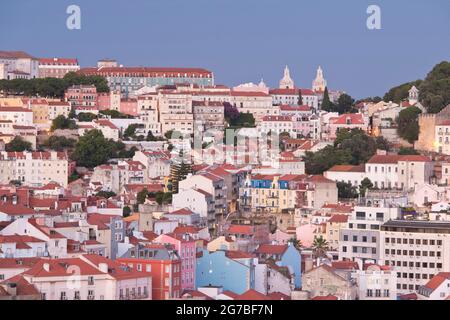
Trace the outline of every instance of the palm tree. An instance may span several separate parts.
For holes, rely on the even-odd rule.
[[[329,245],[326,239],[325,240],[321,234],[319,237],[315,236],[312,246],[313,250],[313,253],[316,258],[321,258],[326,256],[326,252],[328,249],[328,245]]]
[[[295,236],[289,240],[294,246],[296,249],[300,251],[300,250],[303,245],[301,241],[302,240],[297,240],[297,237]]]

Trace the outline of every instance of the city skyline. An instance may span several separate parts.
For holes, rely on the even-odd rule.
[[[298,87],[309,88],[319,65],[322,67],[330,88],[344,90],[355,98],[382,95],[392,87],[405,82],[424,78],[434,65],[447,59],[450,47],[448,21],[450,4],[445,1],[423,1],[390,3],[386,1],[376,1],[381,9],[382,30],[368,30],[366,26],[368,1],[354,1],[344,6],[329,1],[307,2],[284,1],[281,6],[276,6],[270,1],[250,1],[238,4],[199,1],[195,3],[176,1],[169,3],[136,1],[132,3],[109,2],[107,7],[101,2],[92,3],[82,0],[74,3],[81,7],[82,20],[81,30],[70,30],[66,28],[66,8],[73,2],[61,1],[56,5],[49,2],[27,3],[21,1],[7,4],[8,10],[3,10],[0,17],[6,26],[13,18],[16,22],[14,29],[1,28],[0,39],[3,50],[23,50],[37,57],[65,56],[78,58],[81,66],[94,66],[99,58],[113,58],[125,66],[202,67],[214,72],[216,83],[232,86],[248,82],[258,83],[262,77],[269,87],[276,87],[286,65],[290,67],[292,77]],[[133,19],[119,19],[135,15]],[[61,43],[53,39],[65,39]],[[166,17],[168,11],[172,18]],[[44,18],[47,23],[40,23]]]

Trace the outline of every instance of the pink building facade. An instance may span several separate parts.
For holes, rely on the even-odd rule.
[[[195,289],[196,261],[196,240],[191,237],[187,234],[175,234],[163,234],[158,237],[153,241],[166,244],[172,244],[178,252],[181,260],[181,290],[190,289]]]
[[[94,85],[75,85],[68,88],[65,93],[65,97],[66,101],[70,102],[72,106],[76,111],[81,112],[98,112],[98,96],[96,88]]]
[[[137,99],[121,99],[120,104],[120,112],[126,114],[133,116],[138,116],[138,106]]]

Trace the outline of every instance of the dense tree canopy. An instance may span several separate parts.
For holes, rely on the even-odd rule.
[[[50,137],[43,143],[43,146],[56,151],[62,151],[68,148],[73,148],[75,144],[76,141],[74,139],[63,137],[65,136],[56,136],[54,135]]]
[[[333,107],[333,105],[331,101],[330,102],[329,92],[327,87],[325,87],[324,95],[323,98],[321,106],[321,109],[325,111],[331,111],[331,110]]]
[[[357,198],[358,196],[358,192],[356,187],[352,186],[352,184],[351,183],[339,181],[340,182],[337,182],[338,193],[338,197],[341,199],[350,199]]]
[[[106,198],[106,199],[116,196],[116,193],[115,193],[111,191],[101,191],[97,192],[96,196],[99,197]]]
[[[75,129],[78,127],[77,126],[74,120],[66,118],[64,115],[59,115],[52,121],[51,130],[52,131],[54,131],[58,129]]]
[[[116,142],[110,139],[109,140],[104,137],[101,131],[97,130],[91,130],[79,139],[71,156],[72,160],[76,161],[78,166],[81,166],[91,168],[105,163],[112,158],[129,158],[133,157],[136,150],[135,146],[129,150],[126,150],[125,145],[121,142]]]
[[[130,115],[124,114],[116,110],[102,110],[98,112],[102,115],[103,115],[111,117],[113,119],[119,119],[134,118]]]
[[[337,135],[334,144],[326,147],[323,149],[315,153],[307,152],[304,157],[306,172],[309,174],[321,174],[333,166],[339,164],[345,164],[358,165],[367,162],[375,153],[377,149],[377,143],[375,139],[365,134],[365,132],[359,129],[352,129],[351,131],[347,130],[340,130]]]
[[[398,152],[399,155],[419,155],[420,153],[416,150],[414,148],[408,147],[400,147],[400,148]]]
[[[359,186],[359,192],[362,197],[365,197],[367,190],[368,190],[374,187],[370,179],[366,177],[362,180],[360,185]]]
[[[409,93],[407,92],[412,88],[410,87],[414,86],[418,87],[422,81],[423,80],[415,80],[417,81],[408,82],[392,88],[384,95],[383,100],[387,102],[391,101],[397,103],[398,103],[407,98],[408,98]]]
[[[419,96],[420,102],[422,103],[429,113],[437,113],[443,109],[446,106],[450,104],[450,62],[444,61],[435,66],[428,74],[424,80],[418,80],[402,84],[391,89],[385,94],[383,100],[388,101],[400,102],[402,100],[408,98],[408,92],[413,85],[417,87],[420,91]]]
[[[100,76],[87,76],[70,71],[63,79],[51,78],[20,79],[6,80],[7,79],[0,80],[0,90],[8,94],[19,95],[33,96],[48,97],[63,98],[65,90],[72,85],[95,85],[97,89],[97,92],[109,92],[108,84],[105,78]]]
[[[93,114],[95,113],[86,112],[82,112],[78,114],[77,117],[80,122],[90,122],[94,120],[95,119],[97,119],[97,115]]]
[[[336,103],[332,103],[329,98],[328,90],[326,87],[324,94],[324,98],[322,102],[322,110],[330,112],[337,112],[340,114],[348,113],[352,113],[356,111],[353,106],[355,102],[355,101],[352,97],[347,94],[343,94],[339,97],[337,102]]]
[[[418,139],[419,131],[418,117],[421,112],[420,108],[414,107],[408,107],[400,112],[397,121],[398,126],[397,131],[400,137],[406,140],[411,143],[412,143]]]
[[[136,138],[135,133],[136,133],[136,129],[140,126],[137,124],[130,124],[125,130],[123,135],[124,139],[132,139]]]
[[[420,91],[420,99],[423,105],[427,108],[428,112],[432,113],[436,113],[442,110],[446,106],[450,104],[450,62],[442,62],[435,66],[431,72],[427,75],[426,79],[422,82],[418,88]]]
[[[19,136],[15,136],[14,139],[5,145],[5,150],[9,152],[16,152],[31,151],[32,149],[32,145],[30,142],[26,141],[21,137]]]

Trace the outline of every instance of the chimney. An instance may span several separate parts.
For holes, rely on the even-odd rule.
[[[307,257],[305,260],[305,270],[303,271],[307,272],[313,268],[313,259],[311,257]]]
[[[17,294],[17,284],[15,283],[8,283],[6,289],[7,293],[12,296],[16,296]]]

